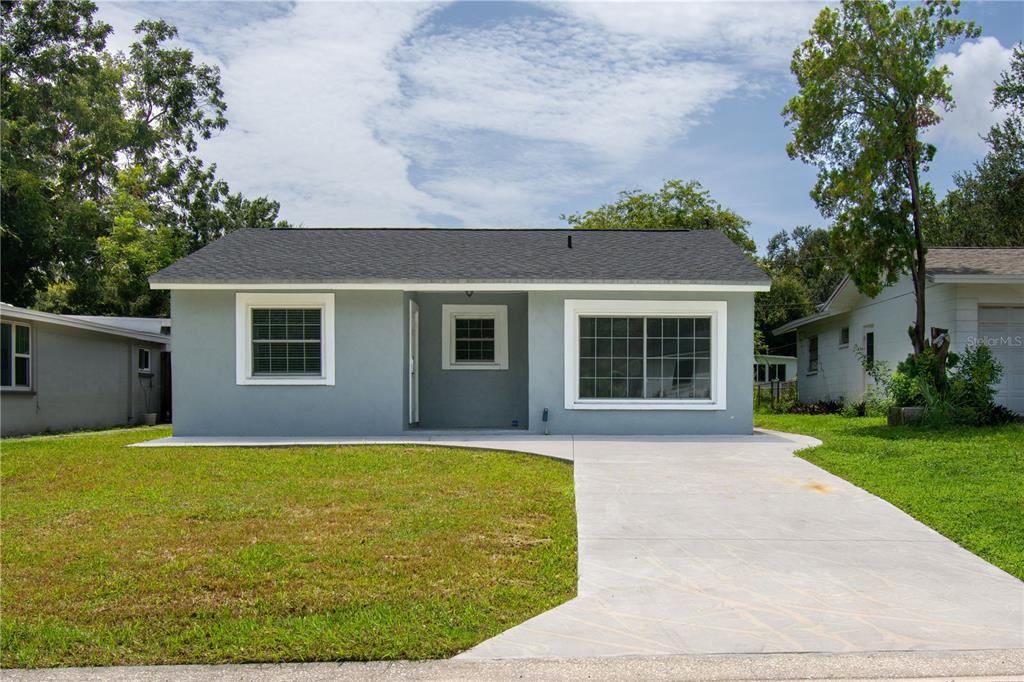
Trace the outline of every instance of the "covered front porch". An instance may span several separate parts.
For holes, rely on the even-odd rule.
[[[441,430],[506,430],[514,432],[529,429],[529,361],[528,296],[527,292],[435,292],[414,291],[406,293],[405,318],[407,340],[405,429],[422,433]]]

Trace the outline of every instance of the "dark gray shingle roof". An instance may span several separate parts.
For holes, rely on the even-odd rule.
[[[415,282],[504,282],[511,281],[554,282],[635,282],[768,284],[768,278],[751,258],[719,231],[603,231],[508,229],[392,229],[246,229],[231,233],[151,276],[152,283],[308,283],[402,281]],[[572,249],[568,248],[568,236],[572,236]]]

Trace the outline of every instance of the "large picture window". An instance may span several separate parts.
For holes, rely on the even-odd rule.
[[[613,317],[581,316],[579,320],[579,397],[604,399],[707,400],[711,397],[710,378],[710,317]]]
[[[724,409],[725,379],[724,337],[719,322],[724,320],[726,306],[725,302],[685,301],[566,301],[566,407],[570,409]]]
[[[28,325],[3,321],[0,325],[0,388],[28,390],[31,386],[31,329]]]
[[[237,384],[315,384],[334,385],[333,343],[334,335],[333,326],[334,294],[241,294],[236,295],[237,372]]]

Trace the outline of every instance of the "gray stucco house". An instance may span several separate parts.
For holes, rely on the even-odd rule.
[[[170,406],[164,403],[169,390],[170,319],[59,315],[0,304],[0,433],[5,436],[53,431],[102,428],[143,423],[147,412],[166,419]]]
[[[986,344],[1003,367],[1003,377],[995,400],[1015,411],[1024,414],[1024,248],[930,248],[927,253],[926,326],[949,330],[952,351],[959,352],[973,344]],[[835,399],[858,400],[871,381],[855,353],[857,349],[875,361],[885,361],[892,370],[913,350],[906,330],[915,318],[915,301],[909,276],[905,276],[873,298],[860,293],[850,279],[844,279],[817,312],[776,329],[775,334],[797,331],[799,400],[806,402]]]
[[[411,429],[517,429],[564,434],[751,433],[754,292],[767,290],[770,282],[754,261],[718,231],[606,231],[470,229],[251,229],[234,232],[160,271],[149,280],[154,288],[169,289],[175,330],[174,429],[177,436],[270,436],[395,435]]]

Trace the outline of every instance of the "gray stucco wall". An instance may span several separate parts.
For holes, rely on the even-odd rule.
[[[554,434],[747,434],[752,432],[753,420],[751,371],[753,360],[753,293],[687,295],[638,292],[530,292],[529,297],[529,357],[530,377],[529,400],[530,431],[542,432],[541,414],[545,407],[550,411],[549,429]],[[564,303],[566,299],[716,300],[727,302],[727,410],[661,411],[622,410],[566,410],[564,406]]]
[[[0,403],[2,434],[6,436],[39,432],[105,428],[142,422],[148,392],[152,411],[160,412],[160,346],[95,332],[32,321],[32,391],[0,391]],[[136,349],[140,347],[151,348],[152,377],[141,377],[136,370]]]
[[[292,386],[236,385],[235,344],[235,291],[173,291],[171,301],[174,336],[173,404],[175,436],[217,435],[375,435],[399,433],[403,427],[406,373],[404,295],[399,291],[336,291],[335,300],[336,381],[334,386]]]
[[[527,293],[490,293],[476,292],[470,299],[463,293],[419,293],[417,297],[420,309],[420,427],[431,429],[468,428],[512,428],[515,419],[521,429],[528,425],[528,384],[529,378]],[[507,370],[442,370],[442,306],[446,305],[507,305],[509,366]]]

